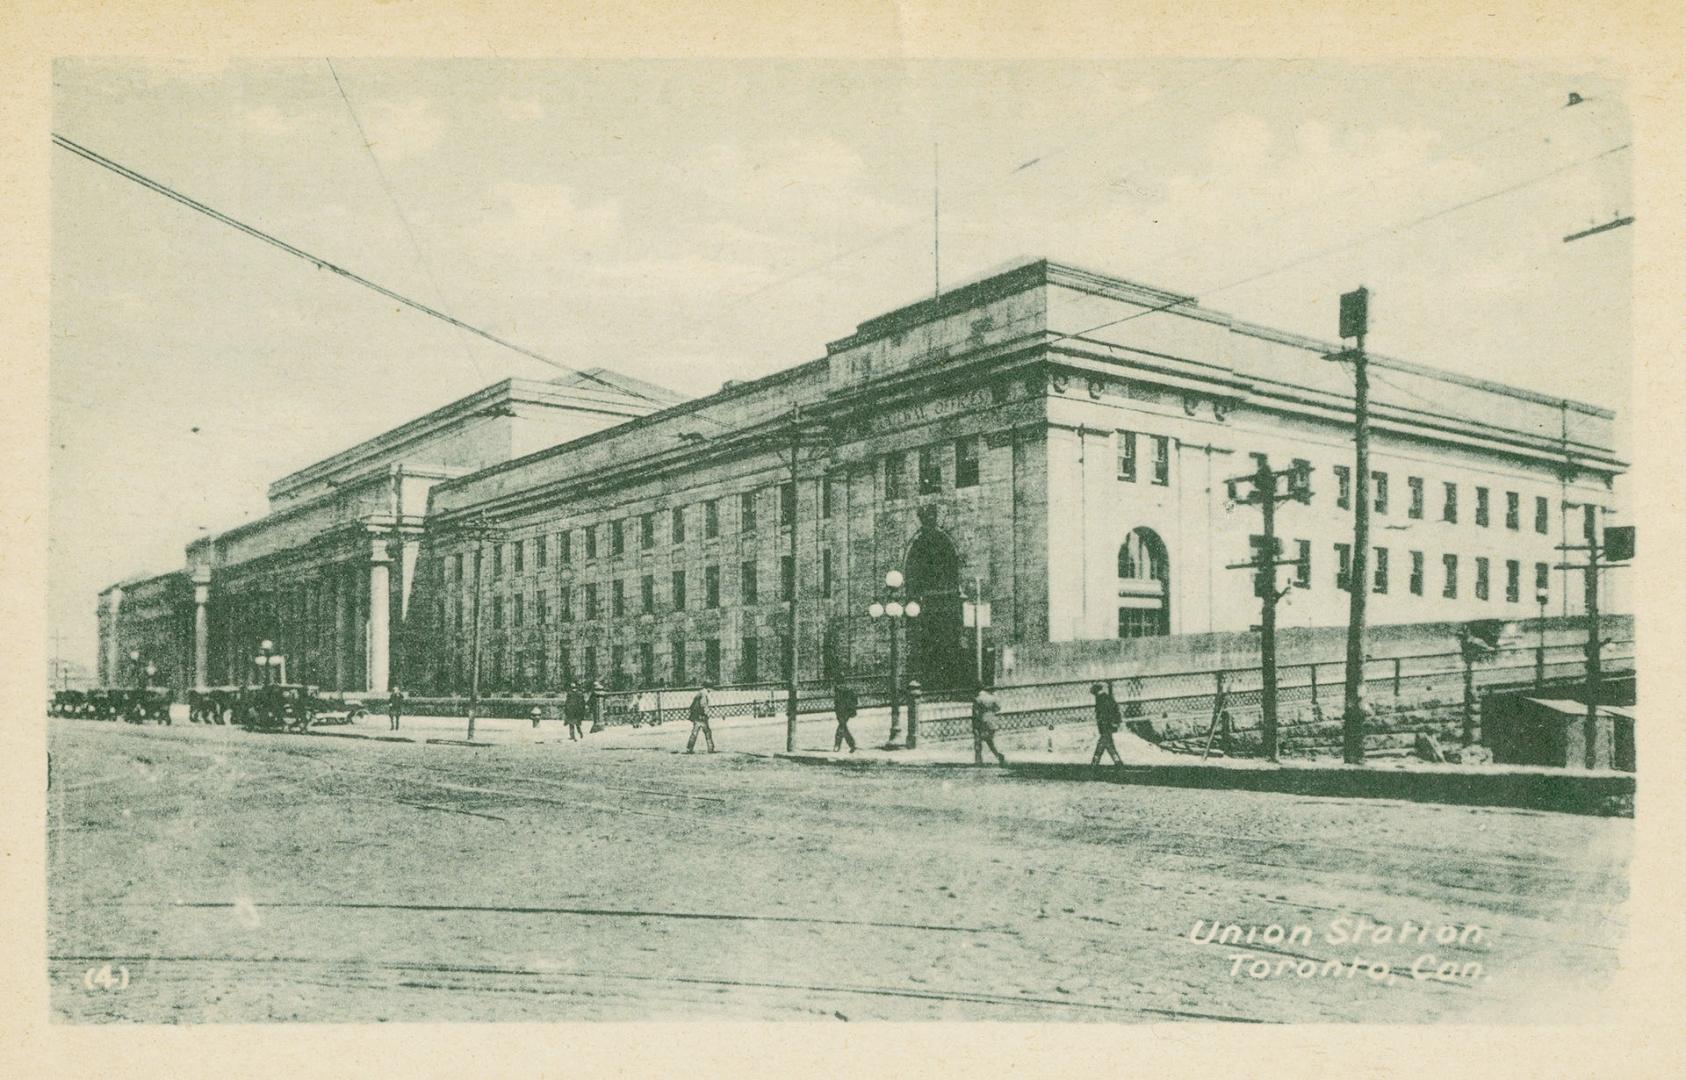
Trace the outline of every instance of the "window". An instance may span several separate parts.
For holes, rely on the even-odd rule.
[[[756,562],[752,561],[743,561],[740,567],[740,590],[741,602],[745,605],[754,605],[758,603],[758,578]]]
[[[822,552],[821,579],[821,588],[822,598],[832,598],[833,586],[832,552],[827,549]]]
[[[625,667],[625,646],[620,644],[611,645],[611,664],[610,677],[611,685],[617,687],[623,687],[627,681]]]
[[[759,676],[759,640],[752,636],[746,636],[741,643],[739,680],[743,682],[755,682]]]
[[[930,494],[938,492],[942,489],[942,479],[941,462],[937,447],[929,446],[918,449],[918,480],[920,494]]]
[[[822,516],[828,518],[834,514],[834,483],[832,475],[828,474],[822,478],[821,485]]]
[[[1117,615],[1118,638],[1136,638],[1160,636],[1164,633],[1163,627],[1164,623],[1161,610],[1126,607],[1119,607]]]
[[[906,454],[900,450],[886,454],[884,466],[884,491],[886,499],[898,499],[905,496]]]
[[[787,554],[781,557],[781,600],[787,602],[794,600],[795,594],[795,562],[793,556]]]
[[[674,637],[670,643],[670,680],[672,685],[683,686],[688,681],[687,670],[687,643],[683,637]]]
[[[585,585],[585,596],[586,618],[591,621],[600,617],[599,589],[596,582]]]
[[[639,655],[640,685],[644,687],[652,686],[655,682],[654,667],[654,648],[652,642],[645,641],[638,644]]]
[[[464,629],[465,619],[464,603],[460,597],[455,601],[455,624],[457,632],[461,634]]]
[[[1475,560],[1476,569],[1474,590],[1476,599],[1481,600],[1488,600],[1490,595],[1490,560],[1486,557],[1477,556]]]
[[[740,496],[740,531],[745,532],[755,531],[757,527],[757,511],[756,500],[757,492],[743,492]]]
[[[1424,483],[1422,477],[1407,477],[1409,498],[1408,517],[1415,520],[1421,520],[1424,516]]]
[[[621,579],[615,579],[611,585],[611,613],[614,618],[622,618],[625,614],[625,582]]]
[[[1410,551],[1410,567],[1409,590],[1412,595],[1421,596],[1424,591],[1424,554],[1420,551]]]
[[[675,611],[684,611],[686,606],[686,570],[672,570],[671,581],[673,607]]]
[[[588,681],[595,682],[598,674],[597,649],[595,645],[587,645],[584,650],[583,662],[584,666],[583,674]]]
[[[1506,528],[1512,530],[1520,530],[1520,494],[1509,490],[1506,494]]]
[[[1311,540],[1297,540],[1297,556],[1295,566],[1295,584],[1300,587],[1310,587],[1311,581]]]
[[[494,577],[502,574],[504,562],[503,555],[504,545],[495,543],[492,547],[493,563],[492,572]]]
[[[1507,602],[1516,603],[1520,601],[1520,562],[1516,560],[1506,560],[1506,581],[1505,598]]]
[[[1132,431],[1118,430],[1116,434],[1117,462],[1117,479],[1126,482],[1135,482],[1137,478],[1137,464],[1136,433]]]
[[[790,527],[795,525],[797,514],[796,487],[791,482],[780,485],[779,492],[780,521],[781,527]]]
[[[1349,591],[1352,567],[1351,550],[1351,545],[1346,543],[1336,543],[1334,546],[1337,556],[1336,588]]]
[[[573,618],[572,609],[572,594],[570,588],[564,587],[560,592],[558,599],[558,620],[562,622],[571,622]]]
[[[1485,487],[1477,486],[1476,494],[1475,525],[1486,528],[1490,522],[1490,507],[1489,490]]]
[[[1385,472],[1372,471],[1371,475],[1374,493],[1373,507],[1376,514],[1386,514],[1388,507],[1388,478]]]
[[[524,573],[525,565],[525,542],[522,538],[513,542],[513,569],[516,574]]]
[[[541,570],[546,569],[548,564],[548,546],[543,535],[534,538],[534,545],[537,567]]]
[[[562,646],[559,650],[559,675],[561,686],[571,685],[575,680],[575,670],[573,664],[571,649],[567,646]]]
[[[705,570],[705,608],[714,609],[719,607],[719,566],[707,566]]]
[[[522,626],[524,622],[524,602],[525,598],[524,594],[518,593],[513,596],[512,625],[518,627]]]
[[[655,605],[654,588],[654,575],[642,575],[640,601],[642,614],[653,614]]]
[[[684,507],[674,507],[671,512],[671,541],[676,544],[684,543],[686,534],[686,516]]]
[[[1446,554],[1442,557],[1444,573],[1443,598],[1456,598],[1458,594],[1458,557],[1454,554]]]
[[[1444,482],[1444,499],[1442,520],[1449,523],[1458,523],[1458,488],[1454,482]]]
[[[1374,556],[1373,583],[1373,592],[1385,595],[1388,591],[1388,573],[1389,569],[1388,556],[1388,549],[1376,546],[1373,550]]]
[[[1162,436],[1152,436],[1154,447],[1154,467],[1153,484],[1161,486],[1168,486],[1170,479],[1170,441],[1168,437]]]
[[[616,520],[611,523],[611,557],[621,556],[625,549],[625,536],[624,521]]]
[[[584,532],[585,542],[585,559],[590,560],[597,559],[597,526],[593,524],[586,527]]]
[[[708,500],[704,505],[705,518],[704,525],[704,533],[705,539],[713,539],[719,536],[719,511],[718,500]]]
[[[955,488],[961,488],[978,486],[980,479],[979,439],[976,435],[955,440]]]
[[[494,629],[502,629],[504,614],[503,596],[494,596],[493,601],[492,624]]]
[[[563,565],[571,563],[572,547],[571,540],[572,534],[570,529],[558,534],[558,562]]]
[[[1341,509],[1349,509],[1351,505],[1351,472],[1350,467],[1343,465],[1335,465],[1333,469],[1337,484],[1337,507]]]
[[[1549,501],[1546,497],[1540,496],[1535,498],[1534,527],[1535,532],[1543,535],[1549,533]]]
[[[454,557],[453,575],[456,586],[460,588],[462,584],[464,575],[464,554],[459,552]]]
[[[1536,601],[1543,604],[1549,601],[1550,572],[1548,562],[1536,562],[1534,566],[1535,580]]]
[[[655,516],[653,512],[644,512],[640,518],[640,548],[647,550],[653,548],[655,544]]]
[[[707,638],[705,642],[705,680],[712,684],[716,684],[720,681],[721,673],[721,654],[720,641],[716,638]]]

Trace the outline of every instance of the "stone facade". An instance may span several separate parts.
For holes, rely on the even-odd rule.
[[[971,637],[960,625],[962,594],[990,602],[989,656],[1006,661],[1014,648],[1142,635],[1244,632],[1259,619],[1247,562],[1259,512],[1229,501],[1226,480],[1303,459],[1313,469],[1310,505],[1282,504],[1277,519],[1285,557],[1307,556],[1278,579],[1298,584],[1279,609],[1283,628],[1344,625],[1349,597],[1337,578],[1351,533],[1352,385],[1331,344],[1250,325],[1167,293],[1060,264],[1037,260],[865,322],[814,361],[689,402],[546,384],[503,383],[276,483],[269,517],[193,545],[184,578],[200,598],[202,679],[240,682],[258,640],[268,637],[289,654],[293,678],[328,686],[384,691],[390,674],[418,692],[465,692],[478,609],[483,690],[552,690],[575,678],[649,686],[781,680],[792,621],[801,679],[888,671],[892,625],[867,613],[874,600],[919,600],[921,616],[895,624],[910,673],[933,688],[970,681]],[[1397,624],[1538,616],[1537,585],[1552,616],[1580,613],[1580,575],[1560,569],[1559,544],[1580,542],[1580,524],[1565,503],[1612,504],[1616,460],[1609,411],[1372,355],[1372,623]],[[892,569],[908,579],[893,597],[883,582]]]

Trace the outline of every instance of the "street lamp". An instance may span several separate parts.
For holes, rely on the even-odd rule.
[[[144,667],[146,678],[144,688],[149,690],[152,681],[157,672],[157,668],[155,664],[150,662]]]
[[[261,684],[266,685],[270,682],[270,658],[274,652],[274,644],[270,639],[265,639],[260,642],[258,656],[254,657],[254,662],[259,668]]]
[[[885,619],[890,629],[891,688],[890,693],[891,729],[887,746],[893,746],[900,733],[901,674],[900,668],[899,630],[903,620],[917,618],[921,609],[917,600],[907,600],[904,604],[900,598],[905,579],[899,570],[892,569],[886,573],[884,580],[885,590],[881,599],[873,601],[868,607],[868,614],[874,620]],[[911,716],[906,744],[909,749],[915,748],[917,736]]]
[[[1536,594],[1535,599],[1539,609],[1538,632],[1538,646],[1536,658],[1536,688],[1543,688],[1545,680],[1545,611],[1549,598],[1549,592],[1544,588],[1538,588]]]
[[[132,649],[129,653],[129,658],[132,664],[134,676],[138,683],[141,675],[141,665],[140,667],[141,654],[138,649]]]

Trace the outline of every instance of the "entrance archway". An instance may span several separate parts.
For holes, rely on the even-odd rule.
[[[968,661],[962,627],[962,597],[959,586],[959,558],[951,541],[940,532],[928,527],[920,532],[909,548],[905,564],[906,594],[921,604],[921,615],[908,622],[908,678],[917,680],[928,690],[950,689],[970,685],[973,676]]]
[[[1169,633],[1169,569],[1167,548],[1154,531],[1146,528],[1137,528],[1128,534],[1118,553],[1118,592],[1117,633],[1120,638],[1161,636]]]

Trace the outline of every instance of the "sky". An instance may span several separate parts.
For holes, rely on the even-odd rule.
[[[1379,352],[1628,412],[1631,362],[1631,228],[1564,244],[1564,235],[1632,211],[1630,130],[1621,87],[1580,73],[1484,61],[1379,66],[1247,60],[1120,62],[431,61],[337,58],[250,63],[61,60],[54,68],[54,131],[236,218],[569,367],[605,366],[694,395],[816,358],[863,320],[929,295],[933,278],[933,186],[941,190],[940,277],[954,284],[1023,257],[1044,256],[1196,297],[1206,306],[1283,330],[1333,339],[1338,295],[1362,283],[1372,291],[1370,347]],[[60,150],[52,160],[49,619],[67,658],[93,662],[97,592],[124,577],[179,568],[189,540],[262,516],[270,481],[496,380],[561,372],[403,307]]]

